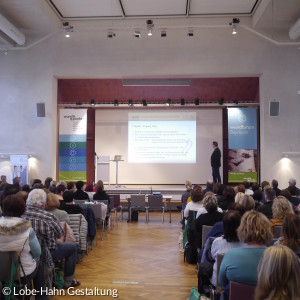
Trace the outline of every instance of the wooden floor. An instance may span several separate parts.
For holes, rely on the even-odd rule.
[[[178,239],[181,231],[180,218],[180,212],[172,213],[172,223],[170,224],[168,218],[168,214],[165,214],[165,221],[162,225],[161,218],[161,213],[154,213],[150,212],[150,223],[145,223],[145,213],[140,213],[138,223],[119,222],[112,228],[110,233],[105,233],[103,242],[101,239],[100,229],[96,237],[94,248],[84,257],[84,261],[76,266],[76,279],[81,281],[78,293],[85,293],[90,292],[95,294],[95,288],[98,288],[98,294],[114,292],[118,295],[118,299],[124,300],[139,299],[167,299],[178,300],[187,299],[192,286],[197,286],[197,274],[195,265],[189,265],[183,262],[183,253],[179,251]],[[93,299],[97,296],[87,296],[81,295],[85,299]],[[63,299],[72,299],[75,297],[70,295],[65,295]],[[51,299],[61,299],[63,296],[52,296]],[[115,298],[112,296],[101,296],[102,299]]]

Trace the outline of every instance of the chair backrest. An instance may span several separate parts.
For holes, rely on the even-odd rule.
[[[110,199],[114,199],[114,208],[116,208],[120,206],[120,194],[109,194]]]
[[[274,226],[274,238],[278,238],[282,236],[282,227],[284,226]]]
[[[108,200],[96,200],[98,204],[101,203],[102,203],[108,206]]]
[[[218,287],[218,278],[220,270],[221,263],[225,255],[224,253],[218,253],[217,256],[217,271],[216,275],[217,281],[217,289]]]
[[[187,221],[187,226],[189,229],[191,225],[194,221],[196,219],[197,211],[191,210],[189,210],[189,213]]]
[[[190,196],[186,196],[182,198],[182,210],[184,210],[187,204],[187,201],[189,197]]]
[[[148,204],[149,208],[160,208],[160,209],[164,206],[163,203],[163,199],[162,195],[148,195]]]
[[[208,233],[212,228],[213,226],[202,225],[202,248],[204,247],[206,239],[206,237]]]
[[[109,206],[110,210],[111,210],[115,208],[114,201],[114,197],[111,198],[110,196]]]
[[[74,203],[80,205],[86,203],[84,202],[89,202],[90,200],[89,199],[83,200],[75,200],[74,198]]]
[[[0,254],[0,281],[5,281],[10,280],[11,276],[12,275],[14,280],[18,278],[19,274],[18,263],[18,253],[15,251],[1,251]],[[16,274],[11,274],[12,270],[13,272],[15,268],[15,273]]]
[[[131,195],[131,199],[130,203],[131,207],[134,207],[145,208],[145,195],[143,194],[139,194],[137,195]]]
[[[255,288],[255,286],[252,286],[235,282],[231,281],[230,284],[230,293],[229,300],[242,300],[240,299],[247,300],[254,300]]]

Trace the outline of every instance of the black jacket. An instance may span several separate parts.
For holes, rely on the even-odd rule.
[[[215,148],[211,156],[211,167],[220,167],[221,165],[221,152],[219,148],[217,148],[219,147]]]

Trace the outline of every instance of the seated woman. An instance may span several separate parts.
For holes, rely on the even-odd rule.
[[[274,226],[281,226],[283,225],[283,221],[285,217],[288,213],[293,214],[294,212],[291,204],[286,198],[282,196],[279,196],[274,199],[274,201],[272,207],[273,218],[270,220],[272,233],[273,231],[274,233]]]
[[[86,183],[85,191],[88,195],[89,197],[89,201],[93,200],[93,196],[95,193],[93,188],[93,184],[89,184],[91,183],[87,184]]]
[[[67,212],[63,210],[58,209],[60,206],[60,202],[55,194],[51,193],[50,192],[47,196],[45,208],[46,211],[48,211],[56,216],[60,222],[65,222],[69,223],[69,216]]]
[[[20,270],[21,277],[27,277],[27,279],[31,279],[35,277],[37,270],[37,261],[41,253],[41,248],[30,222],[21,218],[26,208],[24,200],[20,196],[14,195],[8,195],[2,202],[3,215],[0,219],[0,251],[16,251],[20,252],[20,261],[22,266]]]
[[[241,221],[241,217],[238,211],[231,210],[227,212],[223,219],[223,223],[224,233],[221,237],[217,237],[212,244],[211,249],[212,258],[216,261],[213,266],[213,274],[211,279],[211,283],[216,287],[217,277],[216,279],[217,273],[217,254],[225,254],[229,249],[234,248],[238,248],[243,247],[246,245],[239,241],[237,234],[237,229],[239,226]]]
[[[279,241],[274,244],[280,244],[289,247],[299,258],[300,256],[300,218],[298,214],[286,214],[285,219],[284,217],[282,232],[283,237],[278,240]]]
[[[198,211],[202,206],[203,208],[203,203],[202,201],[204,196],[203,193],[202,187],[199,185],[195,185],[192,190],[191,193],[191,199],[192,201],[187,204],[184,210],[184,217],[187,218],[188,218],[190,209],[192,211]]]
[[[108,200],[110,203],[110,199],[109,196],[104,189],[104,185],[102,180],[98,180],[97,184],[96,185],[96,190],[97,190],[95,194],[93,196],[93,200]]]
[[[298,257],[286,246],[281,245],[279,246],[273,246],[266,249],[262,257],[258,266],[258,280],[255,292],[255,300],[283,300],[287,299],[292,300],[296,300],[300,299],[300,291],[299,287],[300,283],[300,263]]]
[[[188,198],[190,197],[191,192],[192,188],[192,184],[191,181],[186,181],[185,185],[186,191],[184,192],[183,193],[181,197],[181,209],[184,210],[186,206]]]
[[[203,201],[203,208],[204,208],[206,212],[202,213],[194,222],[192,225],[192,229],[196,230],[195,231],[195,237],[196,249],[200,249],[204,247],[204,245],[202,245],[202,227],[203,225],[212,226],[223,219],[223,213],[219,212],[218,209],[217,204],[217,200],[216,196],[212,193],[211,192],[207,192],[205,197]]]
[[[272,239],[272,235],[269,221],[265,215],[256,211],[248,211],[242,216],[241,223],[237,230],[237,233],[240,241],[246,243],[246,246],[242,248],[236,248],[228,250],[224,257],[220,267],[220,271],[218,279],[218,283],[222,286],[224,286],[226,291],[230,281],[234,281],[240,283],[250,285],[256,285],[257,281],[257,266],[262,255],[266,248],[266,244]]]

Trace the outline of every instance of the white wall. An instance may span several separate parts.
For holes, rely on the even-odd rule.
[[[43,180],[50,175],[55,177],[56,173],[57,122],[56,99],[56,78],[126,78],[149,77],[203,77],[260,76],[261,120],[261,171],[262,179],[270,180],[277,178],[281,187],[285,187],[289,177],[297,177],[300,186],[300,158],[293,158],[289,164],[282,163],[281,151],[299,151],[300,146],[299,121],[300,96],[296,94],[300,87],[300,52],[297,47],[277,46],[241,29],[236,36],[231,35],[229,29],[203,29],[192,38],[186,36],[184,32],[170,31],[167,38],[160,38],[158,31],[151,37],[135,39],[126,31],[118,33],[115,39],[108,39],[103,32],[98,35],[93,32],[75,32],[70,39],[66,39],[62,32],[28,50],[12,51],[5,55],[0,52],[0,124],[2,129],[0,135],[0,153],[35,153],[37,166],[31,169],[29,177],[39,177]],[[268,102],[274,99],[280,102],[280,116],[275,119],[268,116]],[[46,102],[46,118],[36,118],[36,102]],[[7,173],[0,165],[0,173]]]

